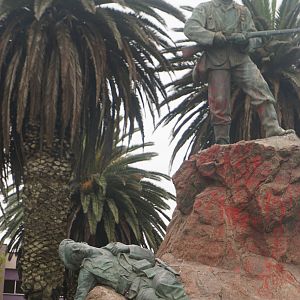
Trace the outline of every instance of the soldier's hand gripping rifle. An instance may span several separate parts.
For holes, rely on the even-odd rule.
[[[245,40],[248,40],[252,38],[266,37],[280,35],[292,34],[300,32],[300,28],[293,28],[295,29],[273,30],[262,31],[248,32],[243,32],[242,34]],[[192,76],[194,84],[197,85],[201,82],[203,84],[207,82],[207,76],[206,57],[205,52],[197,61],[196,65],[193,69]],[[181,48],[183,58],[189,58],[198,52],[209,51],[209,47],[207,46],[205,47],[198,44]],[[230,35],[225,35],[228,43],[232,44],[236,44],[236,34]]]
[[[248,32],[242,32],[247,40],[252,38],[271,37],[269,36],[285,35],[292,34],[300,32],[300,28],[293,28],[293,29],[273,30],[260,31]],[[206,50],[203,46],[197,44],[181,48],[182,52],[182,56],[185,58],[188,58],[199,52]],[[234,38],[229,35],[225,37],[228,43],[233,43],[234,39]]]

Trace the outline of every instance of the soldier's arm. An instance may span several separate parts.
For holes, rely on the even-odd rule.
[[[245,6],[245,11],[247,27],[248,27],[247,30],[249,32],[257,31],[254,23],[250,12],[248,8],[246,7]],[[262,42],[261,38],[252,38],[250,39],[249,40],[248,51],[250,52],[257,48],[261,47],[262,43]]]
[[[78,284],[75,297],[74,300],[85,300],[90,290],[96,286],[96,280],[93,274],[86,270],[87,269],[82,268],[80,271],[78,279]]]
[[[155,262],[155,257],[153,252],[147,249],[143,248],[139,246],[134,245],[130,245],[129,248],[130,249],[129,256],[130,257],[134,259],[139,260],[145,259],[148,261],[152,264],[156,263]]]
[[[129,245],[124,244],[119,242],[113,242],[108,244],[104,247],[103,248],[110,251],[113,255],[116,255],[120,253],[129,253]]]
[[[120,253],[129,253],[129,257],[138,260],[147,259],[150,263],[154,264],[155,260],[155,257],[152,251],[149,250],[136,245],[126,245],[122,243],[118,242],[116,243],[111,243],[104,247],[104,248],[108,250],[115,255],[116,255]]]
[[[194,41],[203,46],[210,46],[213,44],[213,40],[215,35],[215,32],[206,29],[205,26],[207,17],[205,8],[203,4],[199,4],[196,8],[195,7],[190,18],[186,21],[184,29],[184,33],[190,40]]]

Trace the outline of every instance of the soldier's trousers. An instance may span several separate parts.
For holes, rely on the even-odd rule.
[[[150,279],[146,277],[142,277],[141,280],[139,292],[135,300],[189,300],[189,297],[185,293],[183,285],[180,283],[178,281],[174,274],[166,270],[160,269],[160,271],[153,277],[155,278]]]
[[[211,121],[212,125],[227,125],[231,123],[231,105],[230,101],[231,97],[230,93],[231,89],[231,84],[235,83],[247,94],[251,97],[252,105],[257,106],[267,102],[275,103],[275,100],[267,84],[256,65],[250,60],[247,62],[229,69],[213,70],[210,69],[208,73],[208,99],[211,115]]]

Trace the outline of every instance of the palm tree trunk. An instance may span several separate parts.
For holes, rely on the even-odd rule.
[[[24,233],[23,249],[20,261],[20,267],[22,279],[22,287],[25,294],[30,300],[36,299],[43,300],[58,299],[61,293],[63,284],[64,267],[58,256],[58,247],[61,240],[67,237],[67,219],[71,208],[69,182],[71,174],[71,161],[67,154],[66,150],[62,156],[59,152],[60,147],[59,140],[55,141],[50,149],[45,147],[42,151],[37,143],[38,139],[27,139],[25,142],[25,155],[26,159],[24,175],[24,195],[22,200],[24,209]]]

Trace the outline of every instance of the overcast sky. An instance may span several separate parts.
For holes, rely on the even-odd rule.
[[[146,141],[151,141],[155,143],[155,146],[150,150],[156,152],[160,155],[154,159],[150,162],[142,165],[144,167],[152,170],[159,171],[171,175],[178,169],[184,157],[179,155],[174,164],[170,174],[169,171],[169,163],[170,159],[175,143],[170,144],[170,135],[172,128],[172,126],[158,128],[154,133],[153,130],[153,126],[151,116],[147,113],[146,118],[145,126],[146,125],[145,131],[146,137]],[[178,7],[181,5],[188,5],[194,7],[199,3],[204,1],[186,0],[165,0],[174,6]],[[166,16],[168,27],[173,28],[184,25],[174,18]],[[167,188],[173,189],[171,185]],[[165,80],[169,80],[167,76]]]
[[[156,158],[152,159],[151,162],[143,163],[142,166],[144,168],[150,170],[158,171],[166,174],[173,175],[175,171],[179,168],[183,160],[183,156],[184,152],[180,153],[177,158],[172,167],[171,172],[169,172],[169,164],[170,158],[172,154],[175,143],[170,144],[170,137],[172,126],[162,127],[153,132],[153,125],[151,117],[149,114],[146,114],[145,129],[146,141],[150,141],[155,143],[154,147],[150,150],[159,154]],[[165,1],[179,8],[180,5],[188,5],[194,7],[199,3],[204,1],[186,0],[167,0]],[[179,21],[166,15],[165,17],[169,28],[173,28],[178,27],[184,25]],[[163,185],[166,189],[175,194],[175,190],[172,183],[163,182]],[[140,141],[138,136],[136,136],[138,142]],[[168,77],[164,78],[169,81]],[[146,149],[148,152],[150,149]]]

